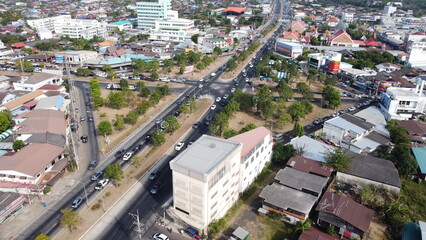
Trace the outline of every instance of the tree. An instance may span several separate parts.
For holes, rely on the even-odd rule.
[[[153,72],[150,77],[151,77],[152,80],[155,81],[159,79],[159,77],[158,73],[154,72]]]
[[[291,87],[286,84],[283,85],[278,87],[278,94],[284,99],[292,99],[294,96],[293,89],[292,91]],[[282,81],[279,83],[283,82],[285,81]]]
[[[120,79],[119,83],[121,88],[121,89],[126,90],[124,89],[129,89],[129,85],[127,80],[125,79]]]
[[[410,152],[410,148],[405,144],[397,143],[392,150],[388,158],[390,160],[394,163],[396,168],[397,168],[400,175],[404,176],[408,176],[415,173],[418,167],[417,163],[413,156],[412,156]]]
[[[165,73],[170,73],[174,65],[174,62],[173,61],[169,59],[165,59],[163,62],[163,71],[167,72]]]
[[[132,156],[131,161],[132,161],[132,165],[136,167],[137,169],[137,166],[141,163],[142,159],[142,157],[138,156]]]
[[[176,117],[172,115],[168,115],[170,116],[165,117],[164,121],[166,124],[166,128],[165,130],[170,133],[172,133],[176,131],[176,130],[180,128],[180,125]]]
[[[51,240],[51,238],[45,234],[43,233],[39,234],[34,240]]]
[[[184,104],[179,107],[179,111],[183,114],[185,114],[189,113],[190,110],[188,105]]]
[[[33,72],[34,68],[34,67],[31,62],[27,61],[28,60],[20,61],[19,60],[15,62],[15,68],[23,70],[25,72]]]
[[[195,34],[191,36],[191,40],[195,43],[198,44],[198,42],[199,34]]]
[[[299,92],[303,94],[304,93],[311,92],[310,87],[304,82],[298,82],[296,86]]]
[[[218,136],[222,136],[223,133],[226,128],[228,128],[229,123],[228,120],[229,120],[227,115],[223,112],[220,112],[220,113],[216,115],[211,124],[209,128],[212,133]]]
[[[113,79],[117,78],[118,74],[115,70],[109,70],[107,73],[107,77]]]
[[[259,111],[262,104],[267,101],[270,101],[272,97],[272,92],[268,85],[267,87],[266,85],[257,89],[257,91],[254,97],[256,103],[257,111]]]
[[[227,64],[227,69],[228,67],[229,71],[232,71],[236,69],[237,65],[236,61],[234,59],[230,59]]]
[[[331,166],[337,171],[339,172],[343,172],[347,170],[350,166],[352,157],[349,156],[345,154],[345,152],[339,149],[335,149],[334,151],[329,151],[325,153],[325,161],[324,165]]]
[[[214,61],[213,58],[207,55],[205,55],[202,60],[202,61],[205,65],[207,67]]]
[[[205,65],[203,62],[199,62],[196,66],[197,69],[201,71],[202,70],[204,70],[206,66]]]
[[[292,119],[294,123],[300,120],[300,118],[304,118],[306,113],[305,114],[305,110],[304,105],[300,102],[296,101],[291,105],[290,106],[288,110],[288,115],[289,113]]]
[[[192,113],[193,111],[194,109],[195,111],[197,104],[196,106],[196,101],[194,96],[192,96],[186,101],[188,102],[184,105],[187,105],[189,108],[189,112]]]
[[[109,65],[104,65],[102,68],[102,69],[104,72],[108,72],[112,70],[111,66]]]
[[[10,127],[12,123],[12,121],[9,117],[5,112],[0,112],[0,132],[3,132],[10,128]]]
[[[89,69],[85,68],[78,68],[76,72],[76,75],[79,76],[86,76],[90,75],[91,71]]]
[[[125,119],[124,119],[126,123],[133,125],[137,123],[138,119],[139,116],[138,116],[137,112],[133,111],[129,111],[126,115]]]
[[[25,145],[24,141],[20,140],[15,140],[13,143],[13,150],[16,151],[17,151],[23,148]]]
[[[240,134],[250,131],[257,128],[257,126],[255,124],[251,123],[248,124],[244,127],[238,132]]]
[[[396,143],[394,144],[406,143],[410,143],[410,140],[408,139],[406,130],[404,127],[397,124],[398,121],[396,120],[391,120],[387,123],[386,127],[388,130],[390,134],[391,142]]]
[[[341,105],[341,100],[339,91],[332,86],[330,85],[326,85],[323,90],[322,96],[325,101],[328,101],[328,106],[334,109],[340,105]]]
[[[302,100],[301,102],[304,107],[305,113],[307,114],[312,112],[313,111],[313,107],[311,102],[307,100]]]
[[[245,93],[239,88],[237,88],[233,95],[232,99],[238,102],[241,111],[247,111],[252,109],[253,105],[253,95],[251,94]]]
[[[125,127],[123,117],[121,114],[116,114],[116,118],[114,123],[114,127],[119,131],[123,130]]]
[[[136,112],[140,115],[145,114],[147,110],[151,107],[151,102],[149,101],[143,100],[145,101],[143,101],[137,105]]]
[[[159,92],[161,96],[166,96],[171,94],[172,90],[169,86],[165,85],[161,86],[157,86],[156,91],[158,91]]]
[[[291,115],[287,113],[282,113],[284,114],[281,114],[278,118],[276,122],[276,126],[279,128],[283,128],[286,125],[290,123],[291,123],[292,119]]]
[[[118,181],[122,179],[124,175],[124,173],[120,165],[121,164],[116,163],[115,164],[111,164],[106,167],[104,174],[105,177],[111,179]]]
[[[295,155],[295,150],[292,144],[284,145],[283,143],[279,142],[274,145],[273,149],[272,162],[279,165],[285,165],[289,159]]]
[[[239,110],[240,109],[239,107],[239,103],[237,101],[233,100],[231,100],[223,109],[223,113],[224,111],[229,118],[232,117],[232,116],[234,112]]]
[[[184,74],[186,69],[186,67],[187,66],[184,65],[180,66],[179,73],[180,74]]]
[[[98,126],[98,132],[103,135],[105,136],[107,135],[111,135],[112,133],[112,126],[110,121],[108,120],[103,120],[105,121],[101,121]]]
[[[149,96],[151,92],[149,88],[145,86],[142,86],[140,90],[140,96],[143,97],[149,97]]]
[[[275,107],[272,102],[273,101],[268,100],[266,101],[261,102],[260,107],[260,111],[265,120],[269,119],[273,115],[275,108]]]
[[[223,52],[222,51],[220,47],[214,47],[213,52],[213,54],[218,56],[219,55]]]
[[[126,106],[126,102],[125,102],[123,93],[121,92],[111,92],[108,96],[108,101],[112,108],[119,109],[125,106]]]
[[[311,222],[309,218],[305,219],[307,220],[299,221],[296,225],[296,231],[302,232],[306,230],[309,230],[311,227]]]
[[[78,228],[76,227],[81,224],[83,222],[83,218],[75,211],[73,211],[69,209],[62,209],[61,212],[63,215],[61,219],[60,220],[60,226],[68,228],[71,233],[73,229],[74,230]]]
[[[239,134],[238,131],[237,131],[233,129],[226,129],[223,134],[223,137],[226,139],[233,137]]]
[[[156,130],[152,133],[151,142],[154,146],[159,146],[165,143],[166,141],[165,135],[164,132],[158,129]]]
[[[294,127],[291,134],[292,134],[292,137],[296,137],[303,136],[304,134],[304,129],[302,125],[297,122],[294,125]]]

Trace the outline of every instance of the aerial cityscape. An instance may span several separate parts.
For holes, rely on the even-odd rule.
[[[0,240],[128,240],[183,240],[188,239],[241,240],[292,240],[383,239],[426,240],[426,0],[378,1],[350,0],[239,0],[232,1],[190,0],[0,0]]]

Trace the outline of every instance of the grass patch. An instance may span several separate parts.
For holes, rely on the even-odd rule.
[[[258,216],[258,220],[262,223],[264,230],[264,235],[265,233],[264,239],[277,240],[281,240],[286,238],[289,239],[297,239],[299,234],[295,231],[295,227],[289,224],[285,223],[280,220],[265,216],[264,217],[260,216]]]
[[[408,207],[406,214],[410,221],[415,221],[420,220],[425,218],[426,214],[426,209],[425,205],[426,201],[426,183],[417,183],[410,180],[405,179],[401,179],[402,187],[400,194],[401,201]]]

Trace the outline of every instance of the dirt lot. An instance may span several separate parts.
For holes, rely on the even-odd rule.
[[[172,135],[167,135],[166,138],[167,139],[166,143],[154,150],[150,147],[138,155],[144,160],[137,166],[130,166],[125,170],[123,179],[115,186],[108,186],[102,193],[98,195],[96,199],[91,199],[92,206],[97,203],[103,202],[103,209],[109,209],[119,201],[126,191],[128,191],[143,175],[152,165],[161,159],[169,149],[175,145],[175,139],[177,139],[184,135],[192,127],[193,123],[199,119],[209,108],[212,103],[212,99],[201,99],[197,101],[197,107],[193,114],[180,115],[179,120],[181,127]],[[79,213],[85,221],[77,228],[79,229],[70,233],[67,229],[62,229],[60,233],[58,233],[55,239],[68,240],[79,239],[83,233],[87,231],[93,224],[105,214],[102,207],[96,210],[93,210],[89,208],[85,208]]]

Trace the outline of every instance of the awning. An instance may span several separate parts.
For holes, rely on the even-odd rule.
[[[4,132],[0,134],[0,141],[1,141],[9,137],[14,131],[13,129],[9,129]]]

